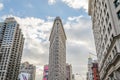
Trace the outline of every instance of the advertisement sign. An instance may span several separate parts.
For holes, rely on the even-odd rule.
[[[44,68],[43,76],[43,80],[48,80],[48,65],[45,65]]]
[[[19,80],[29,80],[30,74],[26,73],[21,73],[19,76]]]

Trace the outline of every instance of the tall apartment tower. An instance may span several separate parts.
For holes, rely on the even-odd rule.
[[[89,12],[88,10],[90,17],[91,15],[92,21],[92,26],[95,42],[97,55],[99,64],[100,80],[109,80],[107,79],[114,80],[120,80],[120,0],[89,0]]]
[[[54,22],[50,36],[49,41],[50,41],[49,54],[49,67],[48,80],[66,80],[66,36],[62,23],[61,19],[59,17],[56,17],[55,21],[54,19]]]
[[[25,76],[29,79],[27,80],[35,80],[36,67],[32,64],[27,63],[29,62],[25,62],[21,64],[20,69],[20,75],[27,74],[29,74]],[[23,77],[21,78],[20,76],[20,80],[23,80],[25,78]]]
[[[6,18],[5,22],[1,22],[0,25],[0,80],[17,80],[18,78],[19,70],[21,59],[23,48],[24,40],[23,35],[20,28],[19,29],[19,25],[14,18]]]

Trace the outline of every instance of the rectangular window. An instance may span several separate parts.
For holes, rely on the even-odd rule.
[[[106,43],[108,39],[108,38],[106,33],[105,39],[105,43]]]
[[[120,19],[120,9],[117,13],[118,19]]]
[[[107,11],[107,5],[105,3],[105,8]]]
[[[112,26],[110,22],[109,24],[110,30],[112,30]]]
[[[110,30],[108,26],[108,32],[110,35]]]
[[[106,30],[105,26],[104,25],[103,32],[104,35]]]
[[[119,6],[120,2],[119,0],[115,0],[114,2],[114,6],[117,7]]]
[[[108,19],[106,17],[105,21],[106,19],[106,24],[108,24]]]
[[[107,11],[107,17],[109,21],[109,15]]]

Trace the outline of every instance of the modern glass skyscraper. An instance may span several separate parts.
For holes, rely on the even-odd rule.
[[[49,67],[48,80],[66,80],[66,36],[62,23],[61,19],[59,17],[56,17],[55,21],[54,19],[54,22],[50,36],[49,41],[50,41],[49,54]]]
[[[5,22],[1,22],[0,25],[0,80],[17,80],[18,78],[19,71],[21,59],[23,49],[24,41],[23,35],[20,28],[19,29],[19,24],[17,22],[14,18],[6,18]]]

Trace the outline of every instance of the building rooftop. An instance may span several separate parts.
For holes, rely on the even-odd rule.
[[[6,22],[16,22],[15,18],[13,17],[8,17],[10,18],[6,18],[5,21]]]
[[[55,19],[56,21],[56,19],[60,19],[60,17],[58,15]]]

